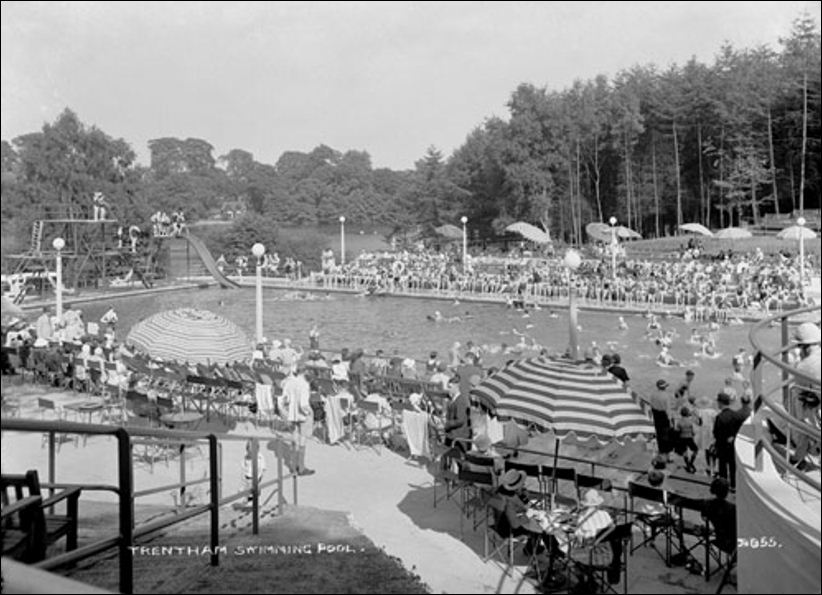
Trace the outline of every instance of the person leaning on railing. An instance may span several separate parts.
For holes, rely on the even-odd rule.
[[[816,380],[816,385],[808,385],[806,381],[798,378],[793,395],[796,401],[793,408],[797,417],[806,424],[819,428],[818,412],[820,405],[820,389],[819,384],[822,379],[822,349],[820,345],[820,328],[815,323],[805,322],[795,329],[794,341],[800,348],[800,358],[795,369]],[[804,432],[799,431],[795,435],[796,449],[791,461],[801,468],[805,466],[805,458],[813,446],[816,451],[820,445]]]

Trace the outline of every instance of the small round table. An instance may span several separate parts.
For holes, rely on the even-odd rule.
[[[191,430],[195,429],[198,423],[203,419],[203,415],[197,412],[185,411],[184,412],[172,413],[162,415],[160,418],[161,423],[171,429],[176,429]]]

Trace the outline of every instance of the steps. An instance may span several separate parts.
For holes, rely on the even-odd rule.
[[[40,254],[41,250],[43,229],[43,220],[35,220],[32,225],[32,230],[30,250],[33,254]]]

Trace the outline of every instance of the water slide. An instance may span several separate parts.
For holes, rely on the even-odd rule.
[[[223,288],[237,288],[241,286],[227,277],[218,269],[215,261],[206,246],[201,240],[191,233],[187,232],[184,237],[197,253],[208,271]]]

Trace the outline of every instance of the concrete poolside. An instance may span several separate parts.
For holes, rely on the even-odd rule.
[[[339,512],[348,516],[351,524],[390,555],[398,557],[406,568],[418,574],[433,592],[523,592],[534,592],[530,582],[522,580],[521,572],[505,579],[498,563],[482,561],[483,533],[466,527],[461,531],[461,515],[453,499],[433,507],[434,490],[429,470],[390,451],[340,445],[334,446],[313,442],[309,446],[307,462],[317,473],[299,480],[299,506]],[[652,550],[643,547],[629,558],[629,593],[706,593],[715,591],[719,577],[707,582],[682,568],[668,568]],[[78,444],[64,444],[57,457],[57,481],[113,482],[111,461],[114,442],[98,437]],[[22,437],[6,434],[2,442],[3,472],[12,472],[38,467],[41,477],[46,477],[46,449],[42,447],[40,435]],[[10,385],[4,377],[3,395],[20,398],[22,416],[38,418],[37,397],[46,395],[65,404],[83,397],[70,393],[51,393],[42,387]],[[240,464],[242,458],[242,442],[225,442],[223,450],[223,494],[241,489]],[[144,489],[175,481],[177,477],[176,465],[159,462],[151,471],[144,465],[136,466],[134,473],[137,489]],[[281,447],[280,435],[241,422],[232,432],[242,434],[269,434],[271,438],[264,451],[268,469],[267,476],[272,478],[276,465],[273,450]],[[139,500],[152,507],[172,507],[173,501],[168,490]],[[202,459],[194,459],[188,468],[189,477],[198,478],[204,466]],[[221,514],[228,522],[234,512],[228,507]],[[264,536],[268,519],[262,521],[261,530]],[[88,499],[112,499],[90,494]],[[195,491],[195,497],[204,498],[204,493]]]

